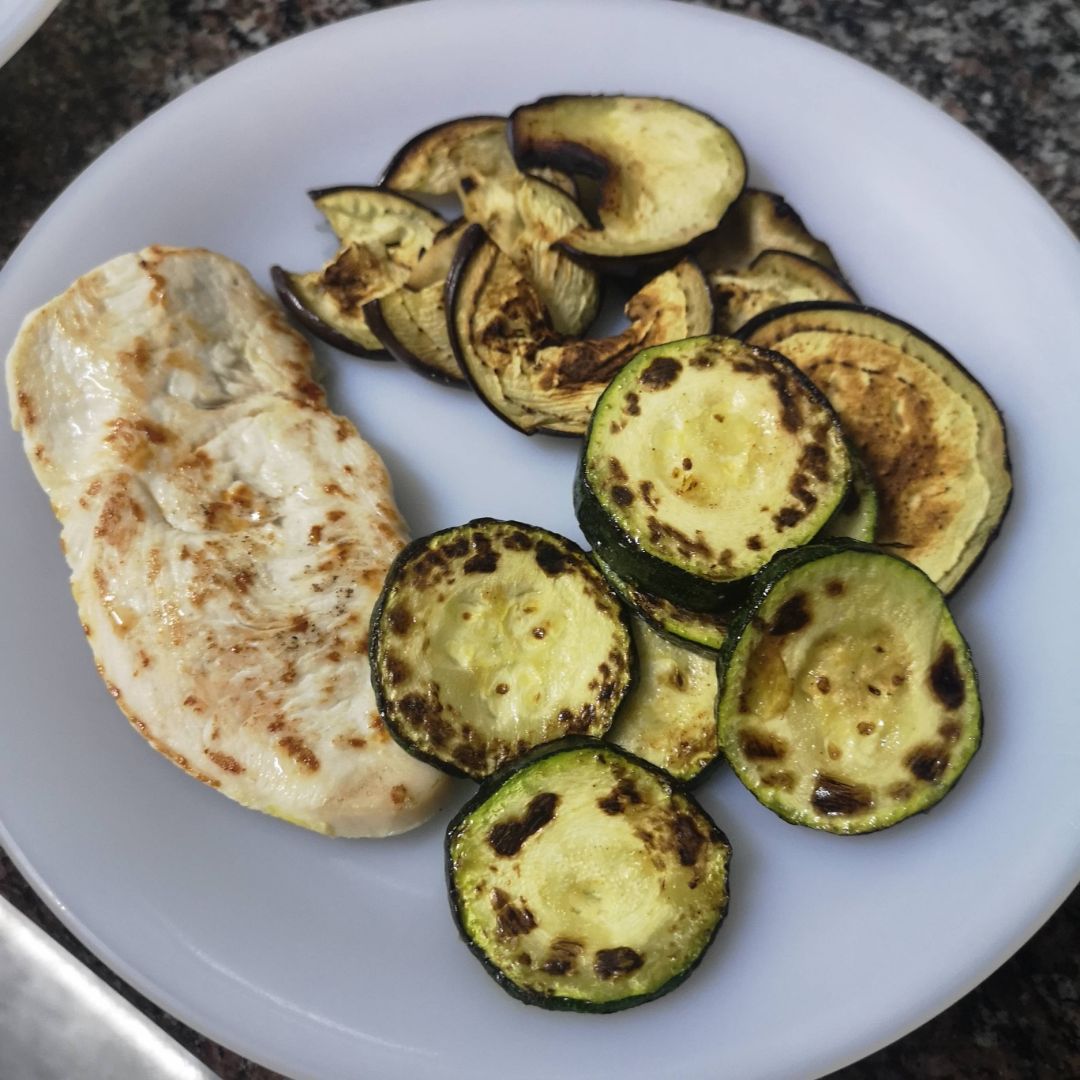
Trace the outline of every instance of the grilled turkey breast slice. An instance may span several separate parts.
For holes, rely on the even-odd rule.
[[[349,421],[330,412],[311,373],[311,351],[238,264],[206,250],[153,248],[112,259],[27,318],[7,360],[11,412],[34,470],[59,519],[78,612],[109,691],[140,734],[183,769],[245,805],[321,832],[349,836],[389,835],[416,826],[434,811],[446,791],[447,778],[397,747],[379,721],[370,682],[367,642],[369,617],[389,564],[406,539],[384,466]]]

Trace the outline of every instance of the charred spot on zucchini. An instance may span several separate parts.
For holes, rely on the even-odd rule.
[[[485,403],[520,432],[584,434],[596,400],[615,372],[642,347],[710,330],[712,323],[712,304],[705,277],[687,260],[647,283],[628,300],[625,311],[631,323],[623,332],[608,338],[580,339],[560,334],[548,309],[526,275],[475,225],[462,240],[446,289],[450,339],[460,365]]]
[[[449,825],[446,841],[446,869],[452,915],[464,941],[502,988],[523,1002],[549,1009],[607,1013],[625,1009],[659,997],[678,986],[700,962],[727,912],[730,844],[699,804],[659,769],[606,743],[572,738],[540,748],[523,762],[487,781]]]
[[[717,333],[733,334],[749,320],[765,311],[797,302],[820,300],[856,302],[858,298],[847,284],[826,267],[804,256],[785,251],[767,250],[758,255],[747,268],[738,270],[712,271],[708,276],[717,312]]]
[[[373,684],[380,713],[390,732],[407,750],[452,774],[481,779],[540,744],[570,734],[604,735],[633,680],[635,661],[627,617],[599,572],[573,542],[537,527],[510,521],[479,520],[413,541],[392,565],[373,615],[370,650]]]
[[[741,329],[739,338],[783,353],[810,377],[832,403],[869,472],[880,499],[876,542],[892,546],[922,569],[947,593],[954,591],[973,568],[998,531],[1011,499],[1012,485],[1003,417],[986,391],[945,349],[906,323],[869,308],[835,303],[806,303],[766,312]]]
[[[365,305],[402,287],[445,224],[437,214],[406,196],[369,187],[338,187],[311,192],[315,205],[326,218],[341,245],[333,258],[317,271],[296,274],[276,265],[271,271],[272,282],[284,306],[311,332],[341,350],[366,357],[382,352],[383,346],[366,321]]]
[[[719,757],[716,720],[717,674],[715,657],[673,642],[641,618],[633,618],[631,624],[638,665],[638,678],[624,702],[607,736],[610,741],[660,768],[682,783],[698,782]]]
[[[800,216],[779,194],[748,188],[735,201],[716,229],[696,246],[697,256],[706,271],[723,273],[745,269],[766,251],[783,251],[804,257],[839,276],[839,266],[828,245],[810,233]]]
[[[981,738],[981,709],[975,672],[967,647],[937,587],[921,570],[904,560],[855,541],[838,540],[781,553],[759,574],[752,596],[720,654],[717,717],[721,750],[742,782],[759,801],[790,822],[841,834],[865,833],[888,827],[935,804],[950,790],[977,749]]]
[[[849,454],[835,414],[815,387],[784,357],[722,337],[699,337],[643,350],[622,369],[601,396],[593,414],[575,484],[575,506],[580,527],[601,559],[619,576],[692,611],[724,611],[731,605],[732,590],[761,568],[776,551],[808,541],[825,525],[844,498],[851,477]]]
[[[597,222],[579,225],[562,240],[562,245],[580,259],[610,270],[620,270],[620,262],[636,271],[645,259],[655,271],[657,260],[675,263],[690,242],[714,229],[745,185],[746,166],[742,151],[729,130],[710,116],[679,102],[655,97],[565,95],[545,98],[515,110],[510,117],[510,140],[518,167],[544,165],[591,177],[599,183]]]
[[[713,657],[723,644],[732,612],[709,613],[694,611],[678,605],[664,597],[648,591],[616,574],[594,549],[592,557],[613,589],[632,613],[675,644],[707,654]]]

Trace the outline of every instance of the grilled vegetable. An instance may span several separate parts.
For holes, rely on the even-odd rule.
[[[316,207],[324,214],[341,245],[335,257],[318,271],[296,274],[276,266],[271,269],[272,282],[284,306],[313,333],[341,350],[366,357],[381,352],[383,347],[365,320],[364,305],[402,287],[445,223],[431,210],[404,196],[374,188],[344,187],[311,192]]]
[[[372,679],[380,712],[392,734],[412,753],[454,774],[479,779],[541,743],[569,734],[603,735],[632,682],[634,657],[626,615],[594,566],[573,542],[534,526],[482,519],[414,541],[392,565],[372,619],[371,646]]]
[[[717,676],[715,657],[674,643],[639,617],[631,622],[638,665],[638,680],[626,699],[607,737],[612,742],[662,769],[678,781],[685,783],[698,780],[719,757],[716,720]]]
[[[415,137],[396,154],[381,183],[394,190],[433,195],[457,194],[465,220],[480,225],[501,251],[510,258],[537,290],[557,332],[579,336],[596,317],[600,300],[599,280],[593,272],[572,261],[552,245],[587,220],[573,198],[574,186],[570,178],[552,170],[539,170],[539,176],[520,171],[515,164],[506,137],[507,121],[500,117],[470,117],[443,123]]]
[[[837,833],[860,833],[885,828],[936,803],[950,790],[981,742],[981,711],[975,673],[968,650],[938,590],[926,575],[904,560],[846,540],[782,553],[760,574],[753,597],[729,637],[720,658],[721,688],[717,712],[721,748],[742,782],[764,804],[789,821]]]
[[[435,239],[431,247],[418,262],[404,286],[365,306],[363,313],[369,327],[383,346],[394,358],[436,381],[464,387],[466,381],[452,350],[448,336],[445,303],[445,283],[458,243],[467,226],[462,220],[446,227]]]
[[[706,613],[694,611],[675,604],[663,597],[649,592],[621,578],[593,550],[592,557],[612,588],[632,612],[675,643],[686,647],[713,654],[722,647],[730,617],[729,613]]]
[[[874,542],[877,531],[878,509],[877,493],[868,471],[860,456],[848,444],[852,468],[852,479],[843,501],[831,519],[815,539],[848,538],[869,543]]]
[[[761,568],[777,550],[808,541],[823,527],[843,500],[850,478],[849,457],[837,419],[822,396],[795,366],[778,354],[746,346],[730,338],[701,337],[643,350],[618,373],[596,405],[576,480],[574,501],[580,527],[596,552],[619,576],[690,610],[723,611],[732,599],[732,588]]]
[[[446,842],[448,883],[453,917],[467,945],[504,989],[526,1003],[559,1010],[614,1012],[659,997],[679,985],[698,964],[727,912],[730,847],[726,838],[692,797],[677,790],[662,772],[608,744],[573,740],[541,748],[526,764],[485,785],[450,824]]]
[[[655,269],[658,262],[675,263],[690,242],[714,229],[744,187],[746,168],[742,151],[729,131],[712,118],[681,103],[661,98],[571,95],[545,98],[514,110],[509,123],[513,155],[520,168],[545,165],[591,177],[600,183],[595,223],[578,226],[561,243],[578,258],[610,270],[629,268],[633,273],[645,263]]]
[[[744,270],[713,272],[708,275],[717,311],[717,332],[732,334],[753,317],[767,310],[793,303],[811,300],[854,302],[858,299],[847,284],[823,266],[803,256],[784,251],[769,250],[762,253]]]
[[[783,251],[803,256],[839,275],[839,266],[827,244],[811,234],[796,211],[779,195],[761,190],[747,188],[735,201],[715,231],[696,246],[697,256],[705,271],[723,273],[747,268],[766,251]]]
[[[583,434],[597,399],[616,371],[642,347],[707,332],[712,326],[712,305],[705,277],[687,260],[644,285],[628,302],[625,310],[631,324],[620,334],[604,339],[573,339],[556,333],[551,316],[527,277],[475,226],[461,243],[448,283],[450,338],[459,363],[483,400],[500,416],[520,431]]]
[[[987,392],[946,350],[914,328],[873,309],[841,304],[809,303],[765,313],[744,327],[739,336],[751,343],[780,351],[805,372],[831,401],[868,469],[880,500],[876,542],[892,546],[925,571],[948,594],[968,575],[998,530],[1009,503],[1012,487],[1003,419]]]

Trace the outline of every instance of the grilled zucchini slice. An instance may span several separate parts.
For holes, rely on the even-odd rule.
[[[631,624],[638,665],[638,679],[625,700],[607,736],[610,741],[660,768],[682,783],[698,782],[719,757],[716,719],[717,674],[715,657],[673,642],[643,619],[634,617]]]
[[[873,309],[844,304],[806,303],[769,311],[747,324],[737,336],[751,343],[782,352],[810,377],[832,403],[870,473],[880,501],[876,543],[890,545],[921,568],[947,593],[954,591],[972,569],[998,531],[1011,499],[1012,485],[1003,417],[986,391],[946,350],[911,326]]]
[[[579,525],[595,551],[619,576],[690,610],[722,611],[731,603],[731,588],[759,570],[777,550],[809,541],[827,522],[847,492],[851,468],[845,440],[833,411],[817,389],[786,358],[765,350],[749,348],[731,338],[699,337],[643,350],[621,370],[601,396],[593,415],[574,487]]]
[[[447,875],[453,917],[467,945],[504,989],[526,1003],[552,1009],[610,1013],[657,998],[682,983],[698,964],[727,912],[730,844],[699,804],[657,769],[609,745],[592,741],[569,740],[539,749],[524,765],[486,783],[450,824],[446,839]]]
[[[758,578],[753,595],[721,653],[717,717],[721,749],[742,782],[762,803],[790,822],[841,834],[863,833],[888,827],[937,803],[955,783],[981,742],[981,709],[976,677],[969,651],[937,587],[921,570],[900,558],[851,541],[833,541],[779,554]]]
[[[537,527],[516,522],[481,519],[413,541],[392,565],[372,618],[370,646],[373,685],[381,715],[389,730],[407,750],[452,774],[480,780],[537,745],[570,734],[604,735],[633,680],[634,656],[627,616],[597,569],[572,541]]]
[[[625,310],[630,323],[621,333],[605,338],[571,338],[557,332],[555,320],[527,276],[475,225],[463,238],[447,283],[450,340],[458,360],[480,397],[501,418],[522,433],[584,434],[597,399],[616,371],[643,347],[710,331],[713,320],[712,300],[703,274],[687,259],[643,285],[627,302]]]

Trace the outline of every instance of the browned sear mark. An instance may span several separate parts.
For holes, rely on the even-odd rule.
[[[629,805],[640,805],[643,800],[632,779],[625,777],[618,781],[614,788],[606,795],[597,800],[598,805],[606,814],[613,815],[623,814]]]
[[[742,753],[750,760],[780,760],[786,755],[787,747],[783,740],[768,732],[745,728],[739,733],[739,742]]]
[[[920,744],[912,749],[904,758],[904,764],[917,779],[930,783],[937,782],[948,768],[950,753],[944,744]]]
[[[805,593],[800,592],[789,597],[780,607],[769,629],[769,633],[774,636],[783,636],[794,633],[804,628],[811,620],[810,612],[807,606],[807,598]]]
[[[682,866],[693,866],[697,861],[703,847],[707,841],[706,836],[702,834],[693,818],[689,814],[680,813],[675,816],[671,826],[679,861]]]
[[[208,758],[216,765],[224,771],[234,774],[242,774],[245,770],[238,760],[231,755],[207,749],[205,752]]]
[[[300,767],[309,772],[314,772],[319,769],[320,763],[318,758],[302,739],[296,736],[285,736],[278,740],[278,743],[286,752]]]
[[[828,816],[850,816],[873,807],[873,796],[871,790],[864,785],[848,782],[819,772],[816,777],[815,784],[811,799],[812,804],[817,811]]]
[[[660,356],[654,358],[640,375],[640,382],[647,390],[661,390],[671,385],[675,380],[682,369],[681,363],[673,357]]]
[[[500,888],[493,888],[490,897],[491,906],[496,914],[496,926],[499,936],[506,938],[528,935],[536,925],[536,918],[523,901],[520,907],[512,903],[508,894]]]
[[[510,857],[516,854],[527,840],[551,821],[554,817],[560,796],[552,792],[544,792],[532,797],[521,818],[514,818],[500,822],[493,826],[488,835],[488,843],[499,856]]]
[[[600,979],[608,980],[631,973],[642,967],[644,963],[643,957],[633,949],[626,946],[609,949],[598,950],[594,959],[593,970]]]
[[[540,966],[542,971],[551,975],[562,975],[567,974],[575,968],[578,960],[584,950],[583,945],[578,942],[567,939],[556,939],[550,946],[547,956]]]
[[[965,686],[957,662],[956,653],[952,644],[944,643],[941,648],[931,668],[929,676],[932,691],[947,709],[952,710],[958,709],[963,703],[965,698]]]

